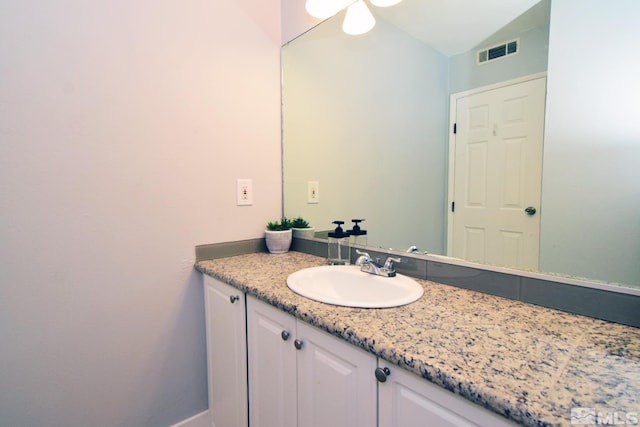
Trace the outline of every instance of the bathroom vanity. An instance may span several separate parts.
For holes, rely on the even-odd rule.
[[[326,259],[298,252],[279,255],[256,253],[197,262],[196,267],[204,276],[207,316],[207,339],[210,387],[210,411],[216,425],[247,425],[250,417],[250,425],[309,426],[317,425],[388,426],[437,425],[472,426],[531,425],[571,425],[572,415],[581,416],[585,407],[631,422],[640,410],[640,329],[633,328],[419,279],[425,294],[414,303],[394,308],[374,309],[342,307],[313,301],[291,291],[286,284],[287,275],[302,269],[326,264]]]

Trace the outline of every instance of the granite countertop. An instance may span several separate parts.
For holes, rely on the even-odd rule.
[[[617,419],[625,420],[626,413],[640,413],[640,329],[585,317],[419,279],[425,290],[424,295],[414,303],[397,308],[371,309],[341,307],[317,302],[295,294],[286,285],[286,277],[299,269],[327,264],[324,258],[297,252],[279,255],[258,253],[198,262],[196,268],[357,346],[523,425],[534,426],[571,426],[571,408],[593,408],[602,413],[617,411]]]

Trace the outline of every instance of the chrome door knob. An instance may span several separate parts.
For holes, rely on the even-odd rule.
[[[536,214],[537,211],[535,207],[530,206],[525,209],[525,211],[526,213],[531,216]]]
[[[382,383],[386,382],[387,378],[390,374],[390,371],[388,367],[385,367],[381,368],[379,367],[375,369],[375,375],[377,380]]]

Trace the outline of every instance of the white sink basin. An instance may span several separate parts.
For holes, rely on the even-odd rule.
[[[293,291],[305,297],[322,302],[342,306],[366,308],[384,308],[401,306],[415,301],[423,295],[423,289],[421,285],[411,278],[401,275],[393,277],[383,277],[363,272],[356,266],[321,266],[300,270],[290,275],[287,279],[287,286]]]

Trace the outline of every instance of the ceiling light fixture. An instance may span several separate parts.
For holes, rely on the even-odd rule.
[[[342,27],[344,32],[351,35],[358,35],[363,34],[371,30],[375,25],[375,19],[367,6],[363,0],[359,0],[348,7]]]
[[[333,16],[348,6],[342,27],[344,32],[351,35],[358,35],[363,34],[369,31],[374,27],[376,22],[373,15],[363,0],[306,0],[305,8],[311,16],[321,19],[326,19]],[[383,7],[387,7],[395,5],[403,0],[369,0],[374,6]]]
[[[324,19],[328,18],[336,14],[341,10],[345,8],[353,0],[306,0],[305,7],[306,11],[312,16],[317,18]]]

